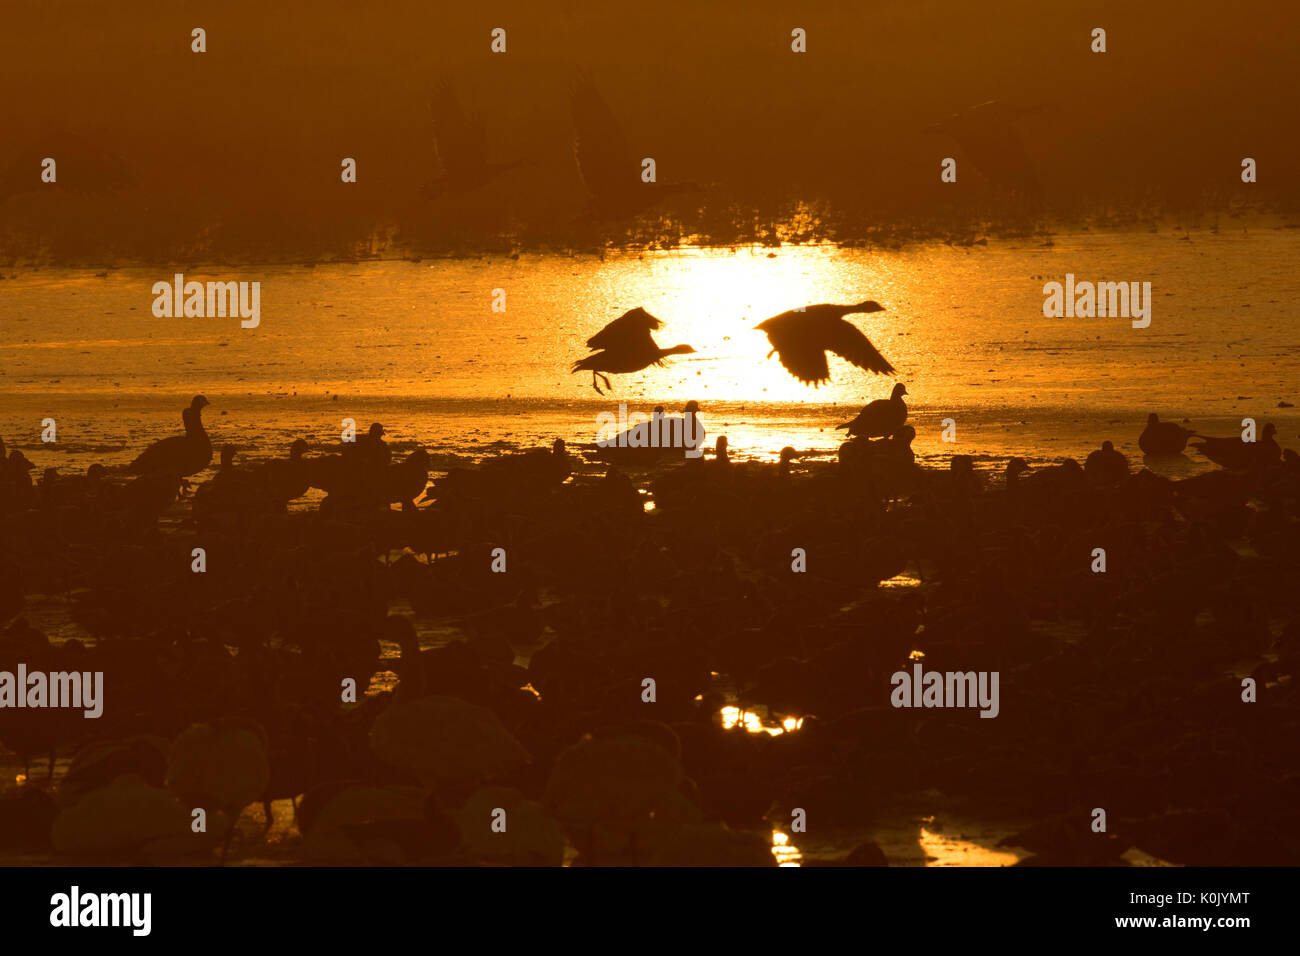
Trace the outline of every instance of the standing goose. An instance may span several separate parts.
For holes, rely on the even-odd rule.
[[[1195,432],[1172,422],[1161,422],[1155,412],[1149,414],[1146,426],[1139,438],[1139,446],[1145,455],[1160,456],[1181,454],[1186,447],[1188,439],[1195,436]]]
[[[607,389],[612,387],[606,373],[622,374],[639,371],[653,365],[662,367],[663,359],[671,355],[692,353],[696,350],[688,344],[680,344],[668,349],[659,348],[650,333],[662,326],[663,322],[641,308],[634,308],[612,322],[586,341],[587,347],[593,350],[593,354],[574,363],[570,372],[591,371],[593,375],[593,386],[599,394],[604,394],[597,383],[597,378],[603,380]]]
[[[189,407],[182,412],[182,418],[185,425],[185,435],[163,439],[150,446],[131,463],[128,470],[135,475],[159,474],[170,477],[182,478],[199,472],[210,464],[212,457],[212,446],[201,419],[201,412],[210,402],[202,395],[195,395]]]
[[[861,438],[891,437],[902,429],[906,422],[908,411],[902,397],[908,393],[903,383],[897,383],[893,389],[889,400],[875,400],[866,405],[854,419],[836,426],[837,429],[847,429],[850,437]]]
[[[845,320],[844,315],[882,311],[884,307],[873,301],[865,301],[856,305],[841,305],[821,304],[808,306],[802,311],[792,310],[762,321],[754,328],[765,332],[772,347],[768,355],[777,354],[782,366],[802,383],[817,385],[830,380],[826,352],[833,352],[858,367],[875,373],[892,374],[895,370],[860,330]]]

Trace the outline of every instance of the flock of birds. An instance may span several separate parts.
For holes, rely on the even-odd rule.
[[[880,312],[885,308],[872,300],[853,305],[816,304],[788,311],[758,323],[754,328],[766,334],[772,347],[769,358],[775,353],[784,368],[800,382],[817,386],[829,380],[827,352],[836,354],[858,367],[875,373],[892,374],[895,370],[862,332],[845,319],[846,314]],[[694,353],[696,349],[685,343],[667,349],[659,347],[651,334],[662,327],[663,322],[638,306],[615,319],[585,342],[592,354],[574,363],[570,372],[591,371],[593,389],[602,394],[598,379],[611,389],[607,373],[620,374],[636,372],[654,366],[661,367],[668,356]]]
[[[643,449],[610,447],[583,459],[563,442],[430,476],[431,456],[419,447],[395,462],[382,424],[322,455],[297,438],[283,457],[240,468],[236,446],[223,445],[215,475],[194,488],[214,457],[200,394],[182,410],[183,433],[153,443],[116,475],[100,462],[78,477],[47,469],[37,484],[22,450],[0,454],[0,669],[103,671],[106,709],[99,721],[33,709],[0,713],[0,745],[22,759],[24,785],[0,791],[0,852],[133,861],[276,851],[316,863],[561,863],[568,851],[591,863],[771,864],[769,833],[802,807],[817,827],[846,827],[863,836],[886,815],[917,811],[917,793],[936,791],[1034,824],[1014,838],[1040,862],[1117,862],[1130,845],[1178,863],[1294,862],[1299,857],[1300,615],[1290,585],[1300,568],[1300,461],[1267,424],[1256,442],[1208,437],[1152,414],[1137,442],[1150,464],[1193,447],[1223,468],[1176,481],[1132,465],[1110,441],[1078,460],[1036,468],[1015,457],[992,483],[967,455],[953,455],[946,472],[917,465],[903,383],[837,427],[847,433],[835,464],[796,472],[793,447],[775,465],[733,461],[725,434],[715,437],[713,455],[668,465]],[[788,372],[813,385],[828,378],[827,351],[881,375],[895,371],[845,315],[879,310],[872,302],[789,311],[759,324]],[[928,670],[1000,670],[1003,682],[1000,718],[888,707],[890,674],[922,658]],[[690,350],[653,343],[660,320],[636,308],[593,336],[578,370],[620,375]],[[293,800],[299,837],[272,851],[240,815],[259,803],[269,828],[274,800]],[[31,622],[33,595],[59,595],[82,636],[58,641]],[[719,719],[725,704],[766,714],[772,732],[754,734]],[[1112,834],[1092,839],[1087,811],[1101,805],[1112,814]],[[494,809],[509,808],[512,838],[492,841]],[[193,835],[189,810],[210,810],[210,834]],[[313,487],[325,493],[318,508],[288,509]],[[1241,703],[1241,676],[1257,681],[1258,704]],[[844,861],[884,859],[868,842]],[[195,546],[208,553],[203,574],[189,563]],[[44,784],[32,775],[32,759],[49,761]],[[674,422],[695,423],[695,401]],[[56,783],[58,755],[73,757]]]

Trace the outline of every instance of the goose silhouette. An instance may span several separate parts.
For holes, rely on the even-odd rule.
[[[622,374],[634,372],[653,366],[663,366],[663,359],[671,355],[694,353],[695,349],[685,343],[665,349],[659,347],[650,333],[660,328],[663,322],[641,308],[634,308],[608,324],[585,342],[588,348],[594,350],[593,354],[574,363],[570,372],[591,371],[593,388],[600,394],[604,394],[597,383],[597,379],[603,380],[607,389],[612,388],[609,378],[605,373]]]
[[[1161,422],[1155,412],[1149,414],[1146,427],[1141,434],[1138,441],[1140,449],[1147,455],[1158,456],[1171,456],[1181,454],[1186,447],[1189,438],[1195,437],[1196,433],[1173,422]]]
[[[907,388],[901,383],[897,383],[893,389],[889,400],[876,400],[866,405],[854,419],[836,426],[837,429],[847,429],[850,436],[857,438],[866,438],[889,437],[897,433],[906,423],[908,411],[902,397],[907,394]]]
[[[127,468],[134,475],[149,475],[154,474],[180,478],[195,474],[208,466],[212,458],[212,446],[201,419],[201,412],[209,403],[204,395],[196,395],[182,414],[186,434],[160,440],[147,448]]]
[[[817,386],[830,380],[826,352],[833,352],[858,367],[878,374],[892,374],[895,370],[860,330],[845,320],[844,315],[881,311],[885,308],[872,300],[853,305],[822,304],[807,306],[803,311],[791,310],[765,320],[754,327],[766,333],[773,350],[767,355],[777,354],[782,366],[799,381]]]

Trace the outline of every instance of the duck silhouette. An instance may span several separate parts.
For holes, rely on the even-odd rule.
[[[892,374],[895,370],[860,330],[845,320],[844,315],[881,311],[885,308],[872,300],[853,305],[820,304],[808,306],[802,310],[791,310],[765,320],[754,327],[766,333],[772,348],[768,357],[776,353],[784,368],[800,382],[817,385],[830,380],[826,352],[833,352],[858,367],[875,373]]]
[[[605,373],[622,374],[634,372],[653,366],[663,366],[663,360],[670,355],[695,353],[695,348],[686,344],[680,344],[667,349],[660,348],[650,333],[660,328],[663,322],[639,307],[628,311],[587,340],[586,345],[594,353],[574,363],[570,372],[592,371],[592,386],[599,394],[603,394],[596,379],[603,380],[607,389],[612,388],[609,378]]]

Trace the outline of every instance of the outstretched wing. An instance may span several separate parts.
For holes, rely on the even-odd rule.
[[[858,367],[878,374],[891,374],[895,372],[894,368],[872,344],[863,333],[847,321],[840,319],[832,324],[827,348],[833,352]]]
[[[627,312],[607,325],[599,332],[586,341],[587,347],[594,350],[625,349],[633,345],[644,347],[647,341],[652,349],[656,347],[650,333],[662,326],[663,322],[639,307]]]
[[[829,380],[829,371],[825,352],[820,348],[805,342],[791,342],[778,349],[778,358],[784,368],[797,379],[806,384],[818,385]]]

